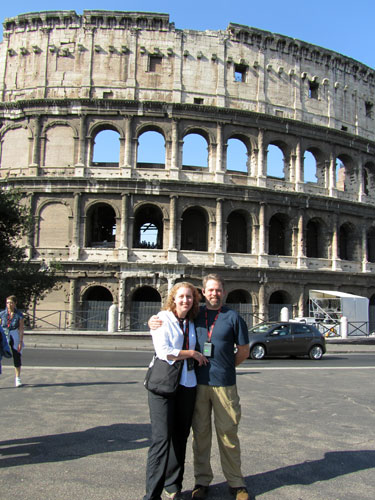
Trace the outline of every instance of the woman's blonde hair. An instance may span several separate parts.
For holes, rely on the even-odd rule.
[[[192,291],[193,299],[193,304],[191,308],[188,312],[186,317],[190,320],[194,320],[198,313],[199,309],[200,295],[198,291],[195,286],[188,282],[179,282],[173,286],[169,293],[164,305],[162,309],[165,310],[169,310],[175,313],[176,309],[176,305],[174,301],[176,295],[178,290],[183,287],[188,288]]]

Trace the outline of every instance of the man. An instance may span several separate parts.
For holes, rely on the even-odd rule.
[[[249,497],[241,471],[240,445],[238,437],[238,426],[241,414],[239,399],[237,392],[235,367],[244,361],[249,355],[249,343],[247,326],[241,317],[234,311],[223,305],[225,296],[224,283],[221,277],[215,274],[210,274],[204,277],[202,290],[205,300],[205,306],[201,307],[199,314],[195,321],[197,340],[196,348],[208,358],[209,362],[206,366],[197,367],[196,371],[198,387],[192,427],[193,431],[193,443],[195,484],[192,494],[193,499],[203,499],[207,497],[210,483],[214,477],[210,463],[212,436],[211,416],[213,411],[222,468],[230,489],[236,500],[248,500]],[[156,327],[154,322],[150,319],[150,327]]]

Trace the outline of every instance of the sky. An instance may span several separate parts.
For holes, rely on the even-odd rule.
[[[178,0],[109,0],[105,2],[96,0],[86,1],[78,0],[72,1],[36,0],[29,2],[19,0],[15,2],[2,2],[0,8],[0,18],[2,22],[7,18],[23,13],[50,10],[73,10],[81,15],[84,10],[101,10],[159,12],[169,14],[170,22],[174,23],[177,29],[208,30],[225,30],[230,22],[241,24],[288,36],[332,50],[357,60],[371,68],[375,68],[374,31],[375,9],[375,0],[293,0],[269,0],[257,2],[253,0],[189,0],[185,2]],[[103,139],[103,147],[96,147],[94,161],[116,161],[108,156],[107,139]],[[229,145],[234,158],[245,155],[238,141]],[[201,164],[201,159],[184,158],[184,164]],[[196,151],[202,146],[196,144],[189,150]],[[305,177],[305,181],[315,181],[315,173],[310,179]],[[144,151],[155,149],[145,146]],[[275,160],[275,164],[281,165],[280,160]],[[146,157],[138,161],[150,161]],[[164,161],[154,159],[155,164]],[[282,177],[282,173],[270,173]],[[0,36],[2,40],[2,23]]]

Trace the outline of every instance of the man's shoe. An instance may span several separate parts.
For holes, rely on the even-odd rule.
[[[164,490],[164,495],[165,493],[166,498],[174,500],[182,500],[183,498],[182,493],[181,495],[181,490],[180,490],[176,492],[171,493],[166,490]]]
[[[208,493],[208,486],[199,485],[195,485],[193,490],[192,493],[192,498],[197,499],[204,499],[207,497]]]
[[[250,498],[247,489],[244,487],[240,487],[236,488],[230,488],[230,489],[236,500],[249,500]]]
[[[15,380],[15,387],[21,387],[22,385],[22,383],[20,377],[16,377]]]

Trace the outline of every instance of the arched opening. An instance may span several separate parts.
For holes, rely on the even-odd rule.
[[[114,209],[110,205],[103,203],[97,203],[89,209],[87,215],[86,238],[86,247],[102,247],[113,248],[115,247],[116,227],[116,218]]]
[[[369,300],[369,332],[371,333],[375,331],[375,294],[371,296]]]
[[[269,224],[269,255],[290,255],[291,245],[291,238],[290,231],[288,228],[288,220],[286,216],[282,214],[276,214],[271,217]]]
[[[343,260],[354,261],[355,259],[356,238],[355,235],[354,228],[350,223],[346,223],[341,225],[339,231],[339,258]]]
[[[250,253],[251,246],[251,242],[248,241],[248,230],[246,216],[239,211],[234,211],[228,216],[227,223],[227,253]]]
[[[91,286],[84,294],[82,302],[82,313],[80,318],[77,318],[76,322],[79,328],[89,330],[100,330],[107,331],[108,319],[108,311],[113,302],[113,297],[110,291],[106,288],[102,286]]]
[[[282,150],[281,150],[279,146],[273,144],[269,144],[267,154],[267,177],[281,179],[285,179],[285,165],[284,154]]]
[[[375,263],[375,227],[372,228],[371,227],[367,233],[367,258],[368,262]]]
[[[183,169],[188,170],[196,170],[196,167],[203,168],[208,168],[208,144],[206,139],[201,135],[197,133],[189,133],[184,137],[183,150],[183,156],[182,161]]]
[[[207,223],[206,214],[200,208],[189,208],[182,214],[181,233],[181,250],[207,251],[208,247],[207,242],[208,242],[207,231]]]
[[[306,257],[317,258],[321,257],[320,253],[319,236],[319,223],[315,220],[311,220],[307,223],[306,232]]]
[[[161,307],[161,297],[158,291],[149,286],[143,286],[134,291],[131,301],[130,327],[131,331],[143,331],[148,330],[147,322],[150,317],[151,316],[158,313]]]
[[[165,140],[163,135],[159,132],[151,130],[142,133],[138,138],[137,163],[137,168],[149,168],[165,169]]]
[[[280,316],[282,308],[287,307],[289,311],[289,317],[292,318],[293,316],[293,306],[292,306],[289,294],[283,291],[276,291],[271,294],[269,301],[269,321],[280,321]]]
[[[113,130],[106,129],[99,132],[95,137],[93,144],[93,160],[92,165],[102,167],[115,167],[119,165],[120,151],[120,135],[117,131]]]
[[[317,166],[317,161],[313,153],[307,150],[308,151],[305,151],[304,159],[304,163],[303,167],[304,171],[304,182],[318,183]]]
[[[163,249],[163,217],[162,212],[158,206],[149,204],[151,205],[144,205],[136,211],[134,218],[134,229],[133,248],[152,248]]]
[[[240,139],[234,138],[228,139],[227,148],[227,163],[226,163],[228,171],[234,171],[239,172],[246,173],[248,172],[248,168],[247,164],[248,160],[248,154],[246,146]]]
[[[245,290],[241,289],[237,289],[229,292],[226,298],[226,302],[230,307],[232,309],[238,312],[245,321],[249,329],[253,326],[253,313],[252,298],[250,293]]]

